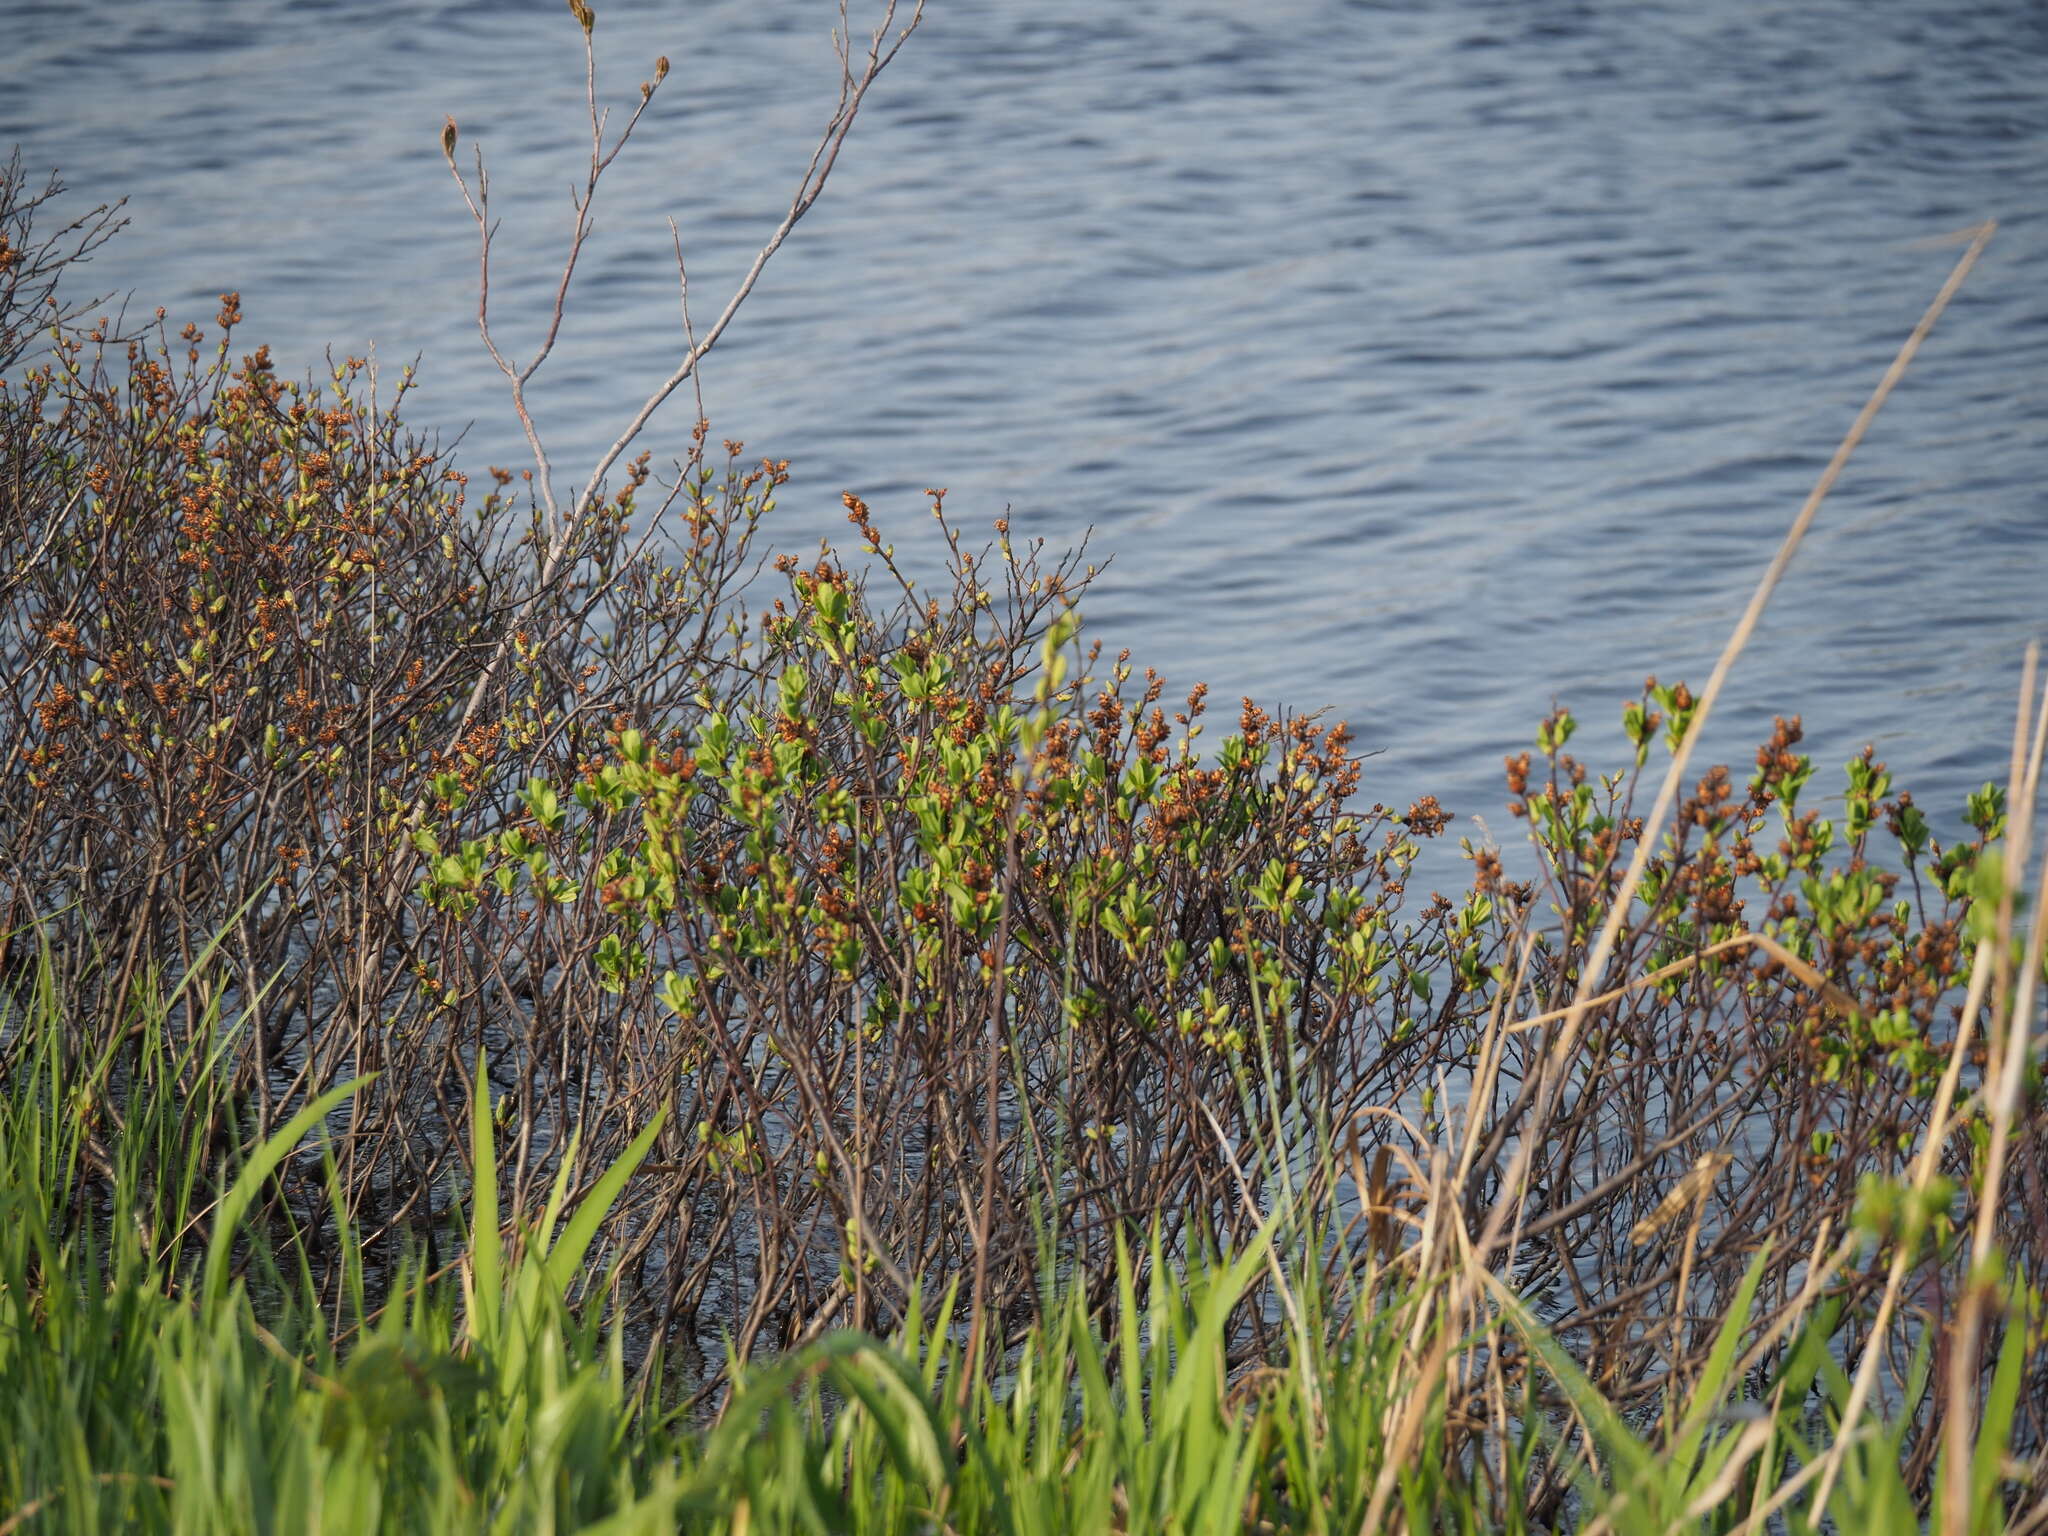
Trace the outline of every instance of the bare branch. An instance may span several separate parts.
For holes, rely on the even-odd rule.
[[[702,358],[714,347],[756,285],[765,266],[821,194],[867,92],[923,18],[924,0],[917,0],[909,20],[892,36],[898,0],[889,0],[882,21],[871,37],[864,67],[857,78],[852,71],[843,30],[840,35],[842,74],[840,99],[799,182],[787,212],[757,254],[729,300],[701,340],[693,344],[676,370],[654,390],[615,442],[599,460],[579,500],[579,508],[588,508],[607,474],[626,453],[664,402],[694,373]]]
[[[686,322],[686,353],[675,371],[654,390],[598,462],[569,511],[565,512],[554,490],[552,462],[527,402],[526,387],[555,347],[566,314],[568,290],[592,227],[592,211],[600,178],[627,142],[668,70],[667,57],[658,58],[652,80],[641,84],[639,102],[614,145],[604,149],[604,117],[597,104],[595,57],[589,8],[579,3],[570,6],[584,33],[586,94],[591,133],[591,160],[582,188],[571,197],[575,216],[545,335],[532,359],[521,368],[504,356],[492,336],[488,318],[490,250],[494,230],[488,219],[488,189],[479,148],[475,196],[454,163],[452,118],[443,136],[444,155],[480,231],[478,327],[491,357],[508,382],[515,411],[533,457],[539,494],[548,525],[536,581],[507,631],[514,631],[565,575],[578,527],[597,505],[606,478],[668,398],[695,372],[754,288],[768,262],[821,194],[868,90],[923,18],[924,0],[917,0],[908,21],[897,27],[898,0],[888,0],[856,75],[848,42],[845,0],[840,1],[841,28],[834,38],[841,66],[839,99],[784,214],[709,330],[698,340]],[[503,665],[509,639],[482,670],[456,731],[468,730]],[[679,277],[687,284],[677,236]]]

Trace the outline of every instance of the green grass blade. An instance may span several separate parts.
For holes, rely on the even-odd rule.
[[[503,1296],[503,1258],[496,1162],[487,1066],[480,1050],[475,1063],[471,1126],[472,1180],[473,1188],[467,1294],[468,1332],[487,1350],[495,1349],[500,1341],[500,1312]]]
[[[210,1312],[222,1299],[235,1234],[264,1183],[311,1129],[320,1124],[326,1114],[375,1077],[373,1073],[339,1085],[318,1097],[263,1143],[240,1173],[219,1206],[206,1259],[201,1294],[202,1307]]]

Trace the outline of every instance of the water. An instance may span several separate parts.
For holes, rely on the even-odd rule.
[[[953,512],[1065,545],[1090,526],[1114,562],[1085,608],[1095,632],[1184,684],[1334,712],[1376,751],[1365,794],[1402,806],[1426,791],[1507,835],[1498,759],[1526,745],[1554,697],[1579,709],[1591,758],[1620,761],[1615,709],[1649,671],[1701,683],[1780,533],[1957,252],[1922,243],[1988,216],[2004,227],[1837,490],[1737,674],[1710,748],[1743,761],[1776,712],[1801,712],[1828,778],[1867,739],[1948,829],[1964,790],[2003,771],[2021,648],[2043,632],[2048,573],[2048,10],[2010,3],[1634,4],[1141,0],[994,5],[935,0],[926,24],[876,89],[826,196],[783,251],[703,374],[714,432],[795,462],[774,537],[798,551],[845,532],[840,491],[863,494],[903,552],[930,551],[921,488],[947,485]],[[462,433],[469,468],[528,462],[474,328],[475,242],[436,143],[446,113],[489,153],[502,228],[493,310],[516,356],[538,335],[586,141],[577,29],[560,4],[89,0],[7,6],[0,139],[63,171],[82,201],[128,195],[134,227],[96,262],[95,284],[205,324],[228,287],[289,372],[316,367],[326,346],[423,364],[415,421]],[[681,334],[666,218],[679,221],[699,325],[715,312],[788,197],[834,91],[826,4],[601,2],[600,92],[623,109],[661,52],[676,70],[607,183],[566,335],[537,392],[538,414],[565,479],[589,464],[674,355]],[[692,413],[679,399],[646,445],[672,455]]]

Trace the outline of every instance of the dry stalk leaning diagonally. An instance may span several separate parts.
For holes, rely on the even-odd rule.
[[[1915,1198],[1925,1196],[1938,1173],[1941,1153],[1953,1128],[1952,1111],[1977,1021],[2000,967],[2010,963],[2000,936],[2009,931],[2013,891],[2022,877],[2042,759],[2043,735],[2036,713],[2034,686],[2038,674],[2039,646],[2030,645],[2025,654],[2008,775],[2016,819],[2009,838],[2010,859],[1993,930],[1976,947],[1958,1032],[1938,1088],[1907,1186]],[[1951,1456],[1951,1478],[1941,1491],[1948,1530],[1960,1530],[1958,1501],[1967,1504],[1966,1453],[1976,1381],[1973,1373],[1964,1378],[1965,1342],[1973,1343],[1986,1289],[1972,1273],[1953,1351],[1944,1429]],[[1898,1304],[1913,1251],[1903,1242],[1894,1249],[1872,1330],[1873,1337],[1882,1338]],[[1857,1424],[1875,1389],[1880,1356],[1875,1348],[1864,1352],[1843,1411],[1844,1424]],[[1846,1435],[1807,1471],[1820,1478],[1813,1504],[1824,1510],[1851,1445]],[[1999,1203],[1998,1179],[1987,1173],[1972,1250],[1973,1272],[1989,1251],[1978,1246]],[[2003,1012],[1993,998],[1993,1025],[2011,1037],[2024,1037],[2023,1014]],[[1782,1503],[1782,1498],[1754,1515],[1747,1529],[1754,1530]],[[2030,938],[2030,979],[2042,959],[2037,939]],[[2048,721],[2048,697],[2037,712]]]
[[[2036,984],[2042,968],[2044,938],[2048,938],[2048,863],[2034,893],[2034,917],[2028,928],[2022,969],[2015,981],[2010,933],[2019,894],[2025,887],[2044,752],[2048,747],[2048,695],[2035,700],[2031,687],[2037,673],[2038,648],[2029,646],[2014,738],[2015,753],[2028,738],[2029,712],[2033,713],[2031,737],[2022,772],[2015,772],[2008,801],[2013,817],[1996,921],[1986,945],[1993,951],[1993,999],[1983,1092],[1989,1106],[1990,1133],[1963,1297],[1950,1345],[1945,1431],[1949,1466],[1941,1493],[1945,1527],[1952,1531],[1966,1530],[1971,1500],[1969,1455],[1980,1380],[1980,1345],[1985,1316],[1997,1279],[1988,1269],[1993,1250],[1993,1221],[2000,1204],[2011,1134],[2024,1085],[2025,1051],[2030,1044]]]
[[[1571,1003],[1544,1057],[1542,1081],[1533,1106],[1533,1124],[1523,1135],[1479,1243],[1480,1252],[1489,1254],[1500,1246],[1504,1230],[1522,1223],[1522,1197],[1530,1160],[1578,1040],[1583,1023],[1664,824],[1672,810],[1689,761],[1727,679],[1820,508],[1865,434],[1997,229],[1989,221],[1980,228],[1862,408],[1791,525],[1727,642],[1669,765],[1630,862],[1584,965]]]
[[[1489,1265],[1494,1253],[1520,1247],[1530,1166],[1591,1008],[1642,986],[1640,980],[1603,993],[1600,988],[1619,934],[1684,779],[1687,764],[1728,677],[1819,510],[1860,442],[1996,231],[1990,221],[1972,231],[1969,244],[1867,400],[1794,519],[1727,642],[1675,751],[1636,843],[1635,851],[1582,968],[1569,1007],[1486,1030],[1474,1084],[1467,1099],[1469,1119],[1459,1168],[1470,1169],[1480,1106],[1491,1102],[1501,1061],[1496,1049],[1499,1038],[1548,1024],[1561,1026],[1541,1054],[1536,1092],[1521,1102],[1527,1122],[1519,1128],[1518,1144],[1476,1239],[1466,1244],[1467,1261],[1451,1275],[1443,1291],[1438,1326],[1448,1335],[1466,1331],[1480,1318],[1486,1293],[1499,1284]],[[1406,1444],[1442,1383],[1449,1359],[1441,1349],[1429,1351],[1402,1402],[1389,1406],[1389,1443]],[[1377,1477],[1363,1531],[1378,1531],[1395,1489],[1399,1458],[1390,1458]],[[1728,941],[1725,950],[1752,945],[1775,952],[1779,947],[1752,935]],[[1450,1219],[1451,1200],[1433,1200],[1430,1221]],[[1952,1057],[1951,1072],[1960,1070],[1961,1048]],[[1865,1374],[1874,1369],[1876,1350],[1865,1361]],[[1888,1299],[1904,1275],[1895,1271]]]
[[[1503,1182],[1507,1195],[1490,1217],[1480,1248],[1489,1253],[1512,1211],[1519,1221],[1519,1187],[1548,1106],[1561,1084],[1561,1074],[1575,1047],[1582,1024],[1658,839],[1675,802],[1687,765],[1728,677],[1822,505],[1866,433],[1996,231],[1996,222],[1985,222],[1977,232],[1850,427],[1784,537],[1718,659],[1664,777],[1630,863],[1581,972],[1571,1007],[1548,1054],[1545,1086],[1536,1106],[1537,1131],[1522,1138],[1515,1166]]]

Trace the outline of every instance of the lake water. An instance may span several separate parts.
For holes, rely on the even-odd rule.
[[[1777,712],[1802,712],[1829,782],[1866,739],[1947,828],[1964,789],[2003,771],[2021,648],[2048,628],[2048,7],[2011,3],[1481,3],[934,1],[925,25],[877,87],[829,189],[703,369],[713,431],[794,463],[774,540],[798,551],[845,532],[840,491],[861,493],[906,553],[929,539],[921,488],[944,484],[958,516],[1067,544],[1088,528],[1114,563],[1085,609],[1096,633],[1184,684],[1339,714],[1376,750],[1365,794],[1402,805],[1425,791],[1507,833],[1499,766],[1556,698],[1577,707],[1590,759],[1621,760],[1615,710],[1648,671],[1701,683],[1782,530],[1957,253],[1926,242],[1989,216],[2003,229],[1838,488],[1738,672],[1711,747],[1742,760]],[[7,2],[0,136],[91,201],[127,195],[133,227],[97,260],[93,282],[206,324],[229,287],[288,372],[371,346],[387,366],[423,357],[415,422],[463,432],[466,467],[526,462],[474,324],[474,234],[438,152],[444,114],[489,154],[502,230],[494,308],[510,350],[525,355],[544,315],[585,135],[578,31],[563,5],[203,0]],[[536,396],[558,467],[572,480],[669,364],[681,339],[666,218],[678,220],[699,321],[715,311],[785,203],[835,91],[830,6],[810,0],[598,1],[601,94],[624,107],[660,52],[675,70],[607,184],[567,334]],[[672,454],[690,425],[683,397],[646,445]]]

